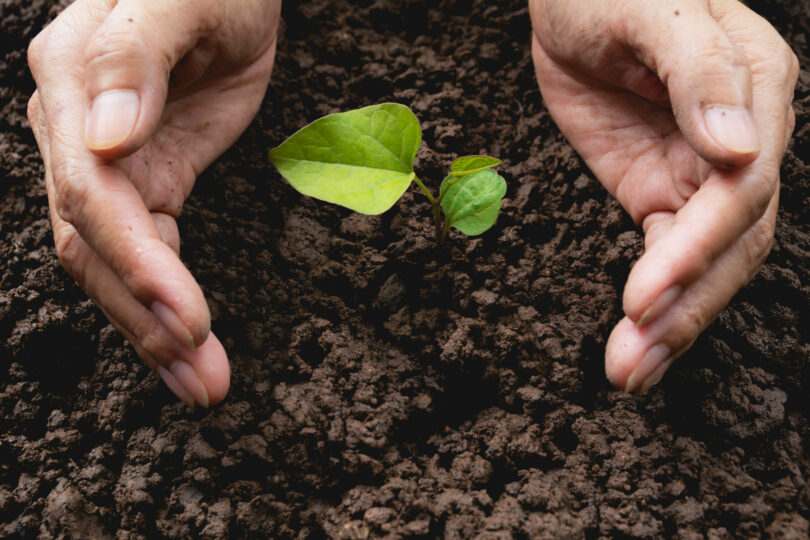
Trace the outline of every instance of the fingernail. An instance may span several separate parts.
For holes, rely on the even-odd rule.
[[[181,361],[176,361],[168,368],[171,373],[186,392],[192,396],[195,402],[205,408],[209,407],[209,398],[206,390],[201,380],[193,368],[187,362]]]
[[[139,114],[140,102],[138,94],[132,90],[111,90],[99,94],[93,101],[91,109],[86,122],[85,137],[86,145],[92,150],[103,150],[115,147],[125,141],[133,131]]]
[[[749,111],[744,107],[712,106],[706,109],[704,113],[704,120],[709,133],[719,144],[727,149],[737,153],[751,153],[757,151],[760,145],[752,117]]]
[[[640,390],[645,382],[652,379],[663,365],[669,361],[671,355],[671,351],[667,345],[661,343],[652,347],[647,351],[638,365],[630,375],[625,386],[625,391],[630,392],[634,392]],[[663,377],[663,370],[659,375]]]
[[[683,291],[682,287],[678,285],[674,285],[660,294],[658,298],[651,303],[636,323],[636,327],[640,327],[657,318],[669,308],[673,304],[677,301]]]
[[[157,369],[157,373],[173,393],[182,401],[190,407],[194,407],[195,402],[193,397],[184,388],[173,374],[164,367],[158,364]]]
[[[670,366],[674,360],[671,358],[662,364],[643,382],[641,386],[640,393],[644,393],[650,389],[653,386],[659,383],[663,377],[664,374]]]
[[[196,348],[192,334],[186,326],[171,308],[159,302],[154,302],[151,307],[152,312],[161,323],[172,335],[176,340],[193,352]]]

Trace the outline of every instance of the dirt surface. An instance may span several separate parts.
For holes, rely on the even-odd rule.
[[[639,399],[613,390],[603,375],[603,344],[620,315],[625,276],[642,249],[642,235],[593,177],[550,121],[535,83],[528,46],[529,22],[524,2],[438,1],[286,2],[274,78],[259,116],[237,144],[201,176],[180,220],[183,257],[207,294],[215,330],[229,352],[234,375],[228,399],[212,410],[189,410],[169,393],[58,265],[52,243],[39,154],[24,115],[33,87],[25,62],[26,44],[59,9],[54,1],[0,0],[0,537],[239,538],[337,537],[570,538],[678,536],[682,538],[807,537],[810,514],[810,363],[810,72],[803,69],[796,97],[797,129],[783,165],[780,211],[774,248],[765,266],[654,390]],[[430,207],[414,190],[382,217],[365,217],[297,195],[267,164],[266,149],[322,114],[392,100],[410,105],[423,122],[424,140],[416,165],[421,178],[439,180],[448,162],[459,154],[485,153],[502,157],[509,190],[497,226],[469,243],[452,234],[447,251],[433,250]],[[780,29],[806,68],[810,63],[810,2],[760,0],[750,4]]]

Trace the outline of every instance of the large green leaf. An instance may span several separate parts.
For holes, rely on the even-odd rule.
[[[468,235],[478,235],[490,228],[496,221],[507,186],[505,180],[492,169],[485,169],[465,176],[458,177],[448,176],[444,181],[440,190],[444,192],[441,204],[448,224]]]
[[[344,206],[363,214],[379,214],[389,209],[401,196],[414,178],[413,161],[421,142],[421,129],[417,119],[408,107],[394,103],[385,103],[355,110],[328,115],[304,127],[270,152],[270,160],[295,189],[306,195]]]

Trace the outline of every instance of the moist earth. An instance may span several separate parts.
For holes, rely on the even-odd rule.
[[[594,178],[552,123],[535,82],[529,48],[530,25],[524,1],[388,0],[285,2],[276,66],[261,112],[238,142],[200,177],[180,219],[182,256],[207,295],[214,328],[230,355],[233,373],[230,394],[220,406],[191,410],[177,401],[59,266],[52,243],[41,159],[24,113],[34,87],[26,66],[26,44],[70,2],[0,0],[0,537],[235,538],[392,538],[807,537],[810,514],[810,405],[810,227],[810,62],[810,2],[756,0],[748,3],[778,28],[804,65],[796,94],[796,131],[782,165],[781,205],[774,246],[763,268],[652,391],[638,398],[612,389],[603,372],[603,351],[607,335],[621,317],[622,284],[644,245],[639,230]],[[422,122],[424,139],[416,164],[420,176],[435,185],[457,155],[482,153],[501,157],[509,191],[496,227],[471,241],[453,233],[445,250],[433,248],[431,207],[415,189],[384,215],[371,218],[300,196],[269,166],[265,151],[321,115],[390,100],[410,105]]]

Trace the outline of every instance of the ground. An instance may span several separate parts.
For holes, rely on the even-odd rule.
[[[782,166],[781,205],[773,250],[760,271],[654,390],[639,398],[614,390],[604,377],[603,348],[611,328],[620,318],[623,281],[643,247],[640,232],[562,138],[544,107],[530,62],[528,14],[523,1],[387,0],[285,2],[275,75],[259,115],[236,145],[202,175],[180,218],[182,256],[208,295],[214,329],[229,352],[234,376],[227,400],[209,410],[190,410],[172,396],[59,266],[53,247],[39,154],[25,117],[26,102],[34,87],[25,63],[26,43],[61,9],[55,0],[0,0],[0,537],[343,538],[411,537],[480,538],[682,538],[807,537],[810,514],[810,411],[806,397],[810,389],[810,97],[810,2],[789,0],[753,0],[748,4],[769,19],[792,46],[803,67],[796,95],[797,129]],[[445,251],[431,246],[431,207],[415,189],[381,217],[366,217],[298,195],[268,164],[266,150],[320,115],[384,101],[407,103],[422,121],[425,138],[416,164],[420,177],[436,186],[449,162],[458,155],[484,153],[501,157],[509,189],[496,227],[470,242],[453,233]]]

